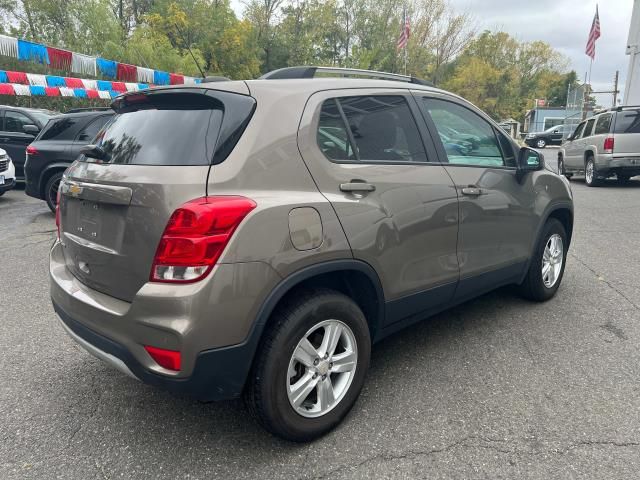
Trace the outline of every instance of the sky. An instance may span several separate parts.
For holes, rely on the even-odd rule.
[[[485,29],[505,31],[522,41],[543,40],[566,56],[570,62],[569,68],[574,69],[582,81],[589,69],[590,58],[584,53],[597,2],[593,0],[448,0],[458,12],[467,12],[473,17],[473,21],[479,32]],[[602,0],[598,3],[601,28],[601,37],[596,43],[596,55],[591,74],[591,82],[595,91],[612,90],[615,71],[620,70],[619,89],[624,90],[629,58],[625,53],[633,4],[633,0]],[[612,94],[595,95],[598,103],[604,106],[611,106]],[[232,6],[240,16],[245,5],[242,0],[231,0]]]

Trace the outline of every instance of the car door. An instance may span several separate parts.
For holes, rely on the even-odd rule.
[[[451,96],[434,94],[428,95],[416,93],[427,122],[435,139],[446,170],[453,180],[459,196],[460,216],[457,254],[460,271],[460,283],[455,296],[462,299],[494,288],[498,285],[515,281],[520,279],[530,255],[531,240],[535,234],[537,220],[534,214],[535,192],[530,180],[520,180],[516,174],[516,148],[497,126],[492,124],[488,118],[468,104]],[[440,141],[439,132],[448,126],[479,137],[478,144],[472,147],[448,144]]]
[[[113,114],[105,114],[97,117],[91,120],[80,130],[70,147],[68,153],[68,159],[71,161],[75,160],[80,154],[81,149],[92,141],[105,124],[112,118]]]
[[[562,141],[563,135],[562,126],[556,126],[551,130],[550,135],[551,143],[556,144],[560,144]]]
[[[564,149],[564,160],[565,168],[568,168],[572,170],[584,168],[583,161],[584,142],[581,138],[582,134],[587,121],[582,121],[576,128],[574,132],[563,145]]]
[[[24,125],[38,125],[34,120],[21,112],[9,109],[5,109],[2,125],[2,131],[0,131],[0,148],[5,149],[13,161],[16,171],[16,177],[22,181],[24,178],[24,166],[26,158],[25,154],[26,148],[34,139],[35,135],[24,131]]]
[[[416,104],[409,92],[395,89],[350,89],[318,92],[310,97],[302,119],[298,139],[300,151],[319,189],[332,204],[345,232],[355,258],[371,265],[379,274],[387,303],[386,325],[435,309],[451,300],[458,280],[456,245],[458,230],[458,213],[457,196],[450,177],[439,162],[433,144],[421,135],[425,125]]]

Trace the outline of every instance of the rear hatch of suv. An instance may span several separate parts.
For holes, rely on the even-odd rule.
[[[623,108],[615,114],[615,123],[613,129],[615,142],[613,152],[615,157],[629,157],[637,161],[637,164],[640,168],[640,108]]]
[[[96,148],[81,157],[68,169],[62,185],[59,207],[60,233],[67,268],[83,283],[96,290],[126,301],[131,301],[141,286],[149,280],[153,260],[159,241],[172,213],[186,202],[206,195],[207,178],[211,166],[224,160],[242,134],[255,108],[255,100],[235,85],[233,91],[213,90],[205,88],[181,88],[153,89],[143,93],[137,92],[120,97],[112,103],[116,114],[99,133],[95,140]]]

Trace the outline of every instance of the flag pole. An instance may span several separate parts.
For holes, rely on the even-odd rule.
[[[406,46],[405,44],[404,53],[404,74],[406,77],[407,73],[407,58],[408,40]]]

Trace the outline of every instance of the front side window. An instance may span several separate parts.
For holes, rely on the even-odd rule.
[[[608,134],[609,132],[612,118],[612,114],[606,114],[600,116],[597,121],[595,128],[594,135]]]
[[[426,162],[427,158],[419,131],[405,98],[401,96],[369,96],[343,97],[325,101],[322,107],[317,135],[318,145],[326,156],[332,160],[371,162]],[[348,132],[344,121],[350,127]]]
[[[447,156],[448,162],[452,164],[493,167],[512,166],[511,162],[515,162],[514,156],[510,156],[510,163],[506,162],[492,126],[477,114],[466,108],[453,102],[429,98],[423,98],[424,106],[426,110],[431,117],[435,125]]]
[[[33,125],[34,123],[31,119],[24,115],[18,112],[12,111],[5,111],[5,124],[4,131],[11,132],[17,132],[24,133],[23,127],[26,125]]]

